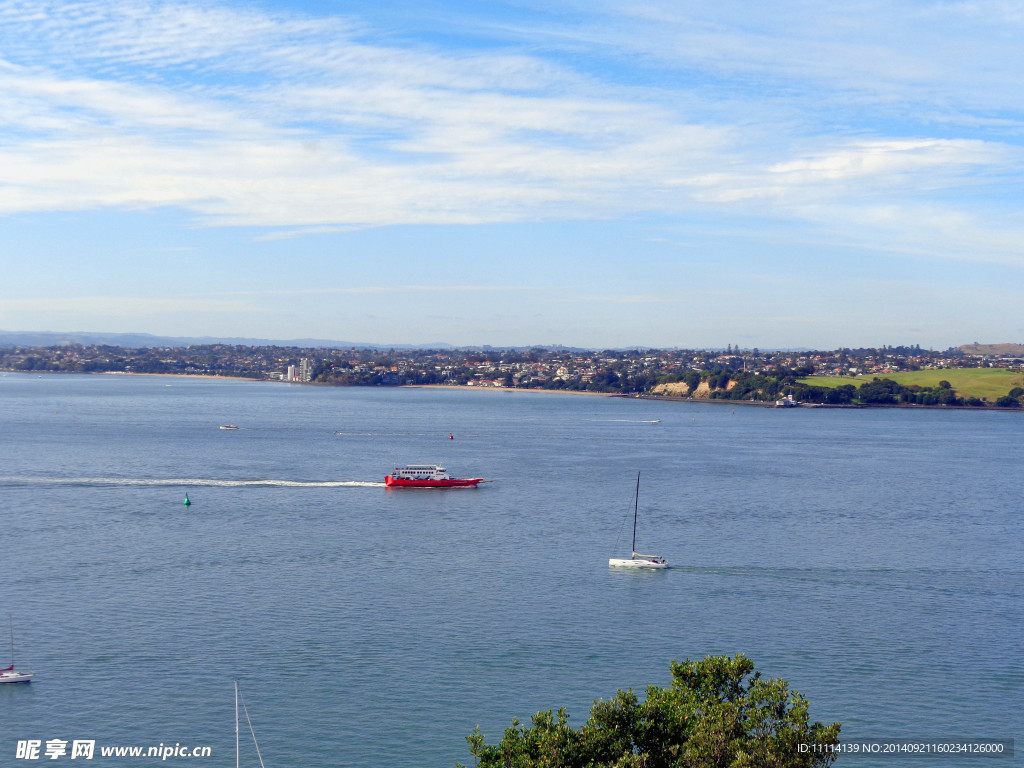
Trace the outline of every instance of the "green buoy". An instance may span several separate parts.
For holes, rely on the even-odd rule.
[[[187,494],[186,495],[183,504],[187,507],[191,505],[191,502]]]

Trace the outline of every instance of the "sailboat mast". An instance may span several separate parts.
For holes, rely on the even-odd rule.
[[[9,613],[10,637],[10,651],[11,663],[12,669],[15,664],[14,653],[13,621],[13,615]]]
[[[236,747],[236,768],[239,768],[240,757],[239,740],[239,729],[238,706],[238,684],[236,680],[234,684],[235,690],[235,725]]]
[[[635,540],[637,520],[638,500],[639,491],[640,473],[638,473],[636,488],[634,511],[633,536],[632,543],[632,550],[634,554],[636,553]]]

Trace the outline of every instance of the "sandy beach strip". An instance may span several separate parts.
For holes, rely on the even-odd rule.
[[[480,391],[514,393],[520,394],[527,393],[576,395],[581,395],[605,397],[619,397],[628,396],[620,393],[557,389],[529,388],[490,387],[474,386],[430,384],[411,384],[409,385],[398,385],[399,389],[411,389],[415,388],[428,389],[443,389],[463,391]]]

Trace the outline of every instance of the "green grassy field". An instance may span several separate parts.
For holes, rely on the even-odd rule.
[[[797,381],[813,386],[832,387],[848,384],[858,387],[876,377],[892,380],[904,386],[937,387],[940,381],[948,381],[960,397],[971,397],[986,398],[991,401],[1008,393],[1013,387],[1024,386],[1024,376],[1021,372],[1001,369],[975,368],[926,370],[885,374],[872,374],[852,377],[846,376],[814,376],[802,378]]]

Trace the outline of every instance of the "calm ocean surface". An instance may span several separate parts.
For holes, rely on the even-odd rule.
[[[338,388],[180,378],[8,374],[0,378],[0,487],[2,499],[1,607],[14,615],[17,666],[38,674],[31,686],[0,686],[0,767],[42,763],[14,759],[19,739],[89,739],[100,745],[210,745],[211,758],[166,760],[166,765],[229,766],[234,762],[234,680],[239,680],[267,767],[447,767],[472,761],[463,738],[477,725],[495,743],[513,718],[564,705],[578,727],[594,699],[669,681],[670,660],[746,652],[766,676],[785,678],[810,700],[812,719],[842,722],[845,738],[1024,738],[1024,413],[960,411],[769,409],[534,393]],[[479,488],[438,491],[385,491],[383,477],[395,463],[443,463],[455,474],[496,480]],[[611,572],[606,558],[628,553],[635,477],[642,472],[638,549],[664,555],[675,568],[661,573]],[[1024,743],[1013,758],[993,760],[843,758],[837,766],[1024,765]],[[88,765],[150,765],[157,761],[97,756]],[[249,742],[243,765],[258,765]]]

